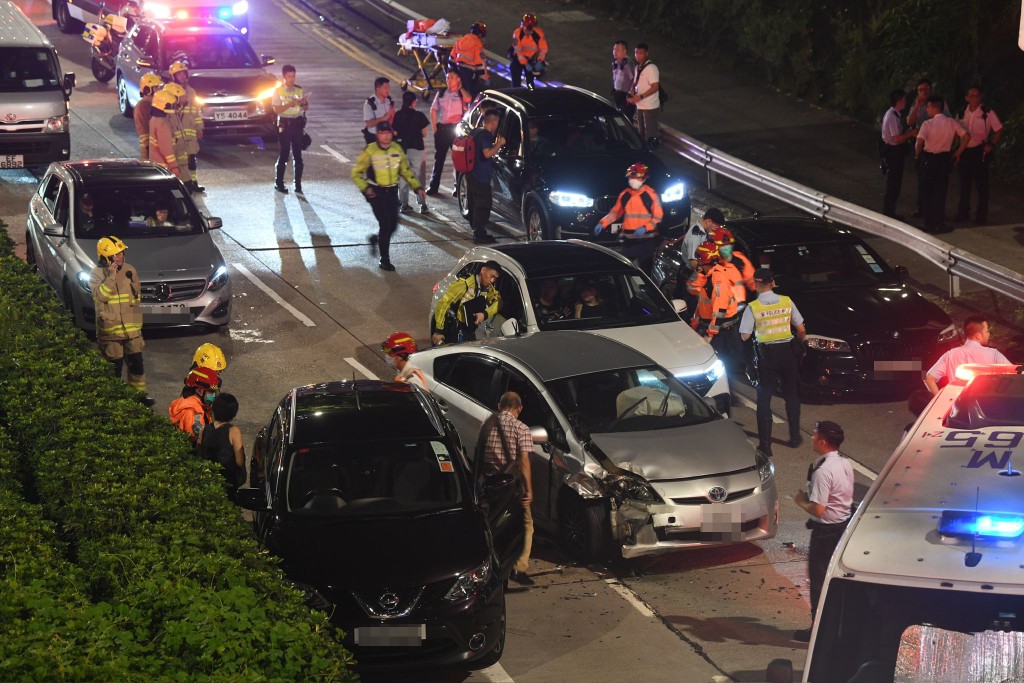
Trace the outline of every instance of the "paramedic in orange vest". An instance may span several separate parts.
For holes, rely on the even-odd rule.
[[[719,226],[709,234],[709,239],[715,243],[718,248],[720,261],[726,268],[734,271],[733,276],[737,282],[734,286],[734,294],[738,304],[748,300],[748,291],[754,291],[753,276],[755,269],[752,263],[746,255],[741,252],[734,252],[735,238],[731,231],[726,228]]]
[[[451,64],[461,78],[463,86],[468,93],[473,97],[486,87],[489,77],[483,40],[487,34],[487,27],[485,23],[477,22],[472,24],[470,32],[461,37],[452,48],[450,55]]]
[[[429,391],[425,374],[417,367],[410,362],[409,357],[418,351],[418,347],[416,343],[408,333],[400,332],[395,332],[383,342],[381,348],[387,355],[387,361],[389,366],[397,370],[396,382],[405,382],[416,385],[425,390]]]
[[[617,250],[632,261],[645,272],[649,272],[658,243],[657,225],[663,218],[663,209],[657,192],[645,183],[649,170],[644,163],[634,163],[627,170],[626,176],[628,180],[629,187],[621,192],[609,213],[600,220],[594,231],[596,237],[609,227],[613,234],[619,231],[617,223],[621,220],[622,244]]]
[[[708,274],[713,266],[718,262],[717,248],[714,243],[705,241],[698,246],[694,253],[695,267],[687,281],[687,290],[690,295],[695,298],[695,305],[690,321],[691,326],[701,337],[710,338],[708,331],[713,318],[713,311],[710,295],[709,278]]]
[[[697,248],[699,272],[692,277],[687,289],[698,297],[698,309],[690,324],[710,342],[728,369],[735,370],[744,362],[742,345],[738,333],[738,303],[735,296],[735,286],[738,282],[735,268],[725,266],[720,261],[717,245],[707,240]]]
[[[217,372],[211,368],[202,366],[192,369],[186,378],[180,396],[169,405],[169,417],[174,426],[189,435],[189,439],[193,444],[197,443],[199,434],[211,420],[211,407],[220,389],[220,380]]]
[[[534,78],[543,72],[548,50],[548,45],[543,31],[537,24],[536,14],[528,13],[523,16],[520,27],[513,32],[510,54],[510,67],[512,87],[520,87],[522,83],[522,78],[525,71],[527,87],[533,88]]]

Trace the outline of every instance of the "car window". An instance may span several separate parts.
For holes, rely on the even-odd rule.
[[[169,183],[138,183],[113,186],[87,186],[78,201],[75,228],[76,238],[93,239],[109,234],[115,235],[123,240],[144,238],[195,235],[204,232],[202,221],[195,206],[180,186]]]
[[[450,373],[447,384],[488,409],[494,409],[497,404],[498,397],[493,381],[496,364],[492,361],[483,357],[465,354],[458,357],[456,362]]]
[[[527,280],[528,292],[540,330],[565,329],[602,329],[645,325],[676,321],[680,319],[659,290],[638,270],[604,273],[567,274],[559,277],[535,278]]]
[[[503,364],[498,371],[498,391],[500,395],[507,391],[512,391],[519,395],[523,404],[523,409],[519,417],[521,421],[531,427],[539,426],[551,430],[556,423],[554,414],[538,388],[517,370]]]
[[[145,54],[146,52],[147,45],[153,33],[152,29],[147,27],[138,26],[132,37],[132,42],[137,49]]]
[[[450,376],[453,368],[458,357],[457,355],[443,355],[435,358],[433,361],[432,373],[435,379],[439,382],[450,385]]]
[[[528,134],[531,154],[538,156],[579,156],[627,151],[641,151],[644,146],[632,126],[621,114],[610,112],[590,115],[534,117],[528,123]]]
[[[193,69],[248,69],[260,66],[260,61],[246,39],[242,36],[189,34],[185,35],[164,36],[163,52],[168,58],[181,52],[187,54],[189,66]]]
[[[848,241],[839,242],[772,246],[763,248],[759,258],[761,265],[771,268],[779,278],[779,289],[784,293],[787,287],[805,288],[826,288],[877,284],[881,282],[893,282],[896,278],[895,273],[879,256],[863,243]]]
[[[501,155],[507,157],[520,157],[523,153],[522,148],[523,136],[522,121],[518,114],[510,111],[506,117],[504,123],[503,128],[501,128],[502,134],[506,139],[506,144],[501,150]]]
[[[58,74],[59,67],[51,50],[44,48],[16,47],[0,47],[0,92],[10,92],[54,90],[62,87]]]
[[[500,111],[505,108],[492,99],[484,99],[468,114],[468,120],[472,129],[482,125],[482,117],[488,110],[494,108]]]
[[[547,382],[548,388],[561,411],[567,415],[573,429],[582,440],[594,433],[643,431],[690,426],[716,419],[716,414],[694,393],[666,371],[656,366],[606,371]]]
[[[69,193],[65,184],[61,183],[59,192],[56,201],[53,213],[54,221],[61,226],[67,228],[69,213]]]
[[[287,482],[288,509],[297,515],[312,516],[376,516],[407,512],[420,512],[452,508],[461,502],[461,490],[453,449],[443,440],[407,440],[375,438],[371,440],[357,440],[302,449],[293,456]]]
[[[525,326],[525,318],[523,308],[523,300],[518,281],[507,273],[498,278],[495,286],[501,296],[501,303],[497,314],[506,319],[515,319],[519,321],[521,328]],[[494,327],[500,327],[500,321]]]
[[[45,206],[50,210],[51,214],[55,212],[56,202],[59,192],[63,187],[63,182],[57,175],[50,175],[43,186],[42,195]]]

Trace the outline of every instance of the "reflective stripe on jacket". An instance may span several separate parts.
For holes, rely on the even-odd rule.
[[[779,302],[772,304],[766,304],[757,299],[753,300],[749,304],[754,320],[754,332],[756,341],[760,343],[767,343],[785,341],[794,337],[791,330],[792,310],[792,301],[788,296],[779,295]]]
[[[622,223],[622,232],[626,235],[630,235],[639,228],[643,227],[652,234],[663,217],[663,211],[660,199],[655,191],[649,186],[645,184],[638,190],[627,188],[621,192],[612,208],[607,215],[600,220],[600,224],[606,228],[621,219]]]
[[[413,192],[417,191],[422,187],[409,165],[407,157],[399,144],[395,143],[390,144],[386,150],[382,148],[374,141],[368,145],[360,154],[352,170],[351,176],[358,189],[363,192],[370,186],[392,187],[397,185],[400,178],[406,181]]]
[[[198,132],[204,130],[204,124],[200,114],[200,107],[196,100],[198,95],[190,85],[185,85],[186,95],[179,103],[180,107],[181,125],[185,141],[187,154],[199,154]]]
[[[445,318],[452,306],[458,304],[456,314],[459,321],[466,325],[467,321],[462,304],[467,298],[467,294],[471,294],[468,299],[472,299],[481,294],[483,295],[487,303],[484,313],[488,319],[493,318],[499,310],[501,299],[500,295],[493,285],[483,292],[479,292],[477,277],[474,273],[465,278],[459,279],[452,283],[438,302],[437,307],[434,312],[434,332],[443,333],[445,326]]]
[[[91,271],[90,284],[96,316],[96,334],[98,339],[113,340],[121,340],[130,339],[141,335],[143,321],[139,280],[135,268],[126,263],[116,272],[111,271],[107,266],[98,266]]]
[[[534,27],[532,34],[526,32],[524,28],[520,27],[513,32],[512,43],[518,61],[522,64],[527,64],[530,60],[535,58],[540,61],[546,60],[548,44],[542,30],[538,27]]]
[[[450,54],[452,61],[458,64],[470,67],[477,70],[485,70],[484,45],[481,39],[476,35],[471,33],[467,33],[458,40],[453,47]]]
[[[139,138],[140,148],[140,160],[149,160],[150,135],[149,131],[150,127],[150,120],[152,105],[152,97],[144,97],[139,100],[134,109],[133,115],[135,127]]]
[[[738,302],[735,296],[734,287],[737,282],[738,271],[734,268],[727,268],[717,263],[711,270],[708,275],[712,285],[710,295],[713,313],[713,318],[709,331],[718,332],[722,322],[735,316],[738,311]]]
[[[178,174],[179,170],[176,151],[173,139],[173,129],[170,120],[175,114],[170,114],[162,117],[154,116],[150,119],[149,132],[150,138],[149,159]]]

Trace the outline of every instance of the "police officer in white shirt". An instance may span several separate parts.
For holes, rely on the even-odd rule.
[[[984,315],[971,315],[965,319],[963,331],[966,342],[961,346],[950,350],[943,354],[928,371],[924,381],[930,393],[935,396],[939,390],[939,382],[953,378],[957,366],[970,363],[983,364],[1009,364],[1010,362],[1002,353],[995,349],[987,346],[990,336],[989,324]]]
[[[952,165],[958,163],[969,138],[967,131],[956,121],[944,113],[944,102],[941,96],[931,96],[927,105],[930,118],[921,125],[916,141],[915,158],[922,160],[924,198],[923,196],[924,230],[928,232],[948,232],[945,222],[945,207],[949,181]]]
[[[812,623],[815,616],[829,561],[848,523],[852,513],[854,482],[854,473],[849,460],[840,454],[838,450],[845,438],[842,427],[833,421],[818,421],[812,434],[812,448],[819,456],[809,468],[807,490],[799,489],[794,496],[794,502],[812,517],[806,522],[811,531],[808,564]],[[794,640],[808,642],[812,631],[808,628],[794,632]]]
[[[989,195],[989,167],[994,149],[1001,139],[1003,126],[995,112],[982,103],[982,92],[980,86],[975,85],[969,88],[965,97],[968,105],[958,120],[971,136],[959,163],[960,185],[960,194],[958,210],[956,218],[957,222],[969,220],[972,185],[977,184],[978,201],[975,219],[975,224],[983,224],[987,222]]]

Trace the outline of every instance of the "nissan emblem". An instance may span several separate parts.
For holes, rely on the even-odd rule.
[[[400,599],[398,595],[392,592],[384,592],[378,599],[379,604],[385,611],[392,611],[396,609],[400,603]]]

